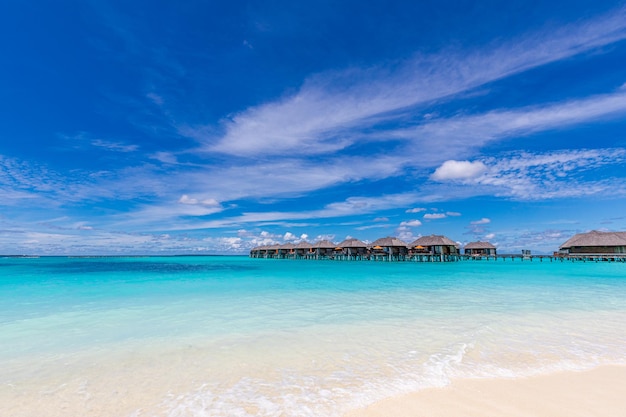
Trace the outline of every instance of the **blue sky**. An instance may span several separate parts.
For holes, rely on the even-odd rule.
[[[6,1],[0,5],[0,254],[118,254],[245,253],[254,245],[326,238],[338,242],[349,236],[366,241],[393,235],[409,242],[422,235],[443,234],[460,243],[488,239],[506,254],[528,249],[549,254],[574,234],[594,229],[626,231],[626,6],[623,2],[559,1],[237,1]]]

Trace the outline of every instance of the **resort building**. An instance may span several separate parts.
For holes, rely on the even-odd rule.
[[[459,255],[459,250],[456,243],[450,239],[442,235],[432,235],[421,237],[412,242],[409,246],[415,254],[447,255]]]
[[[327,259],[331,257],[334,252],[335,244],[327,240],[320,240],[312,245],[313,256],[311,257],[314,259]]]
[[[286,243],[278,246],[278,258],[283,259],[293,258],[295,257],[294,252],[295,254],[295,244],[291,243]]]
[[[476,241],[478,242],[472,242],[467,244],[464,248],[464,254],[472,256],[493,256],[497,254],[495,246],[488,242]]]
[[[378,239],[371,243],[367,243],[355,238],[349,238],[338,244],[327,240],[322,240],[312,243],[306,241],[258,246],[250,250],[250,257],[270,259],[314,259],[354,261],[358,260],[371,261],[449,262],[468,260],[530,260],[536,259],[541,262],[545,259],[551,262],[555,260],[588,261],[612,261],[626,262],[626,232],[606,232],[593,231],[577,234],[560,246],[559,251],[549,255],[532,255],[530,250],[522,250],[522,255],[510,254],[497,254],[497,249],[492,243],[479,241],[468,243],[464,248],[464,254],[460,255],[460,245],[443,235],[433,235],[420,237],[408,245],[403,241],[395,237],[386,237]]]
[[[386,237],[378,239],[371,244],[370,257],[380,260],[405,260],[408,255],[408,250],[407,243],[394,237]]]
[[[590,231],[592,232],[576,234],[559,247],[561,254],[576,255],[582,255],[597,254],[601,255],[620,254],[626,254],[626,232],[610,232]]]
[[[294,248],[295,252],[295,258],[298,259],[303,259],[309,257],[309,256],[312,251],[312,244],[306,241],[301,241],[300,243],[296,244]]]
[[[279,245],[266,245],[254,248],[250,252],[251,257],[264,258],[270,258],[277,257]]]
[[[352,260],[362,259],[367,256],[368,245],[358,239],[354,238],[349,238],[340,243],[337,247],[335,256],[345,259]]]

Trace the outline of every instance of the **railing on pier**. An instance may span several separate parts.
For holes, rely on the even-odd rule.
[[[626,254],[569,254],[539,255],[505,254],[490,255],[484,254],[474,255],[452,254],[420,253],[395,254],[381,253],[359,253],[349,254],[341,252],[335,253],[317,253],[307,252],[299,253],[291,252],[259,251],[250,253],[250,257],[257,258],[290,259],[329,260],[342,261],[367,261],[390,262],[445,262],[468,261],[510,261],[533,262],[563,262],[567,261],[574,262],[626,262]]]

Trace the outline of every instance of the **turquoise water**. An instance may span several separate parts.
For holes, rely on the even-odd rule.
[[[340,416],[349,410],[389,396],[445,384],[456,378],[497,377],[513,378],[568,369],[586,369],[605,364],[626,364],[626,265],[618,263],[475,261],[440,264],[272,260],[237,257],[153,257],[145,258],[0,258],[0,415],[23,416],[58,415],[167,416]]]

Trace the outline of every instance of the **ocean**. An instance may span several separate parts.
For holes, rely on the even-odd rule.
[[[216,417],[220,416],[335,417],[387,397],[444,385],[461,378],[518,378],[564,370],[584,370],[607,364],[626,364],[626,264],[605,262],[471,261],[435,263],[250,259],[246,257],[160,257],[78,258],[0,258],[0,415],[9,417],[102,416]]]

